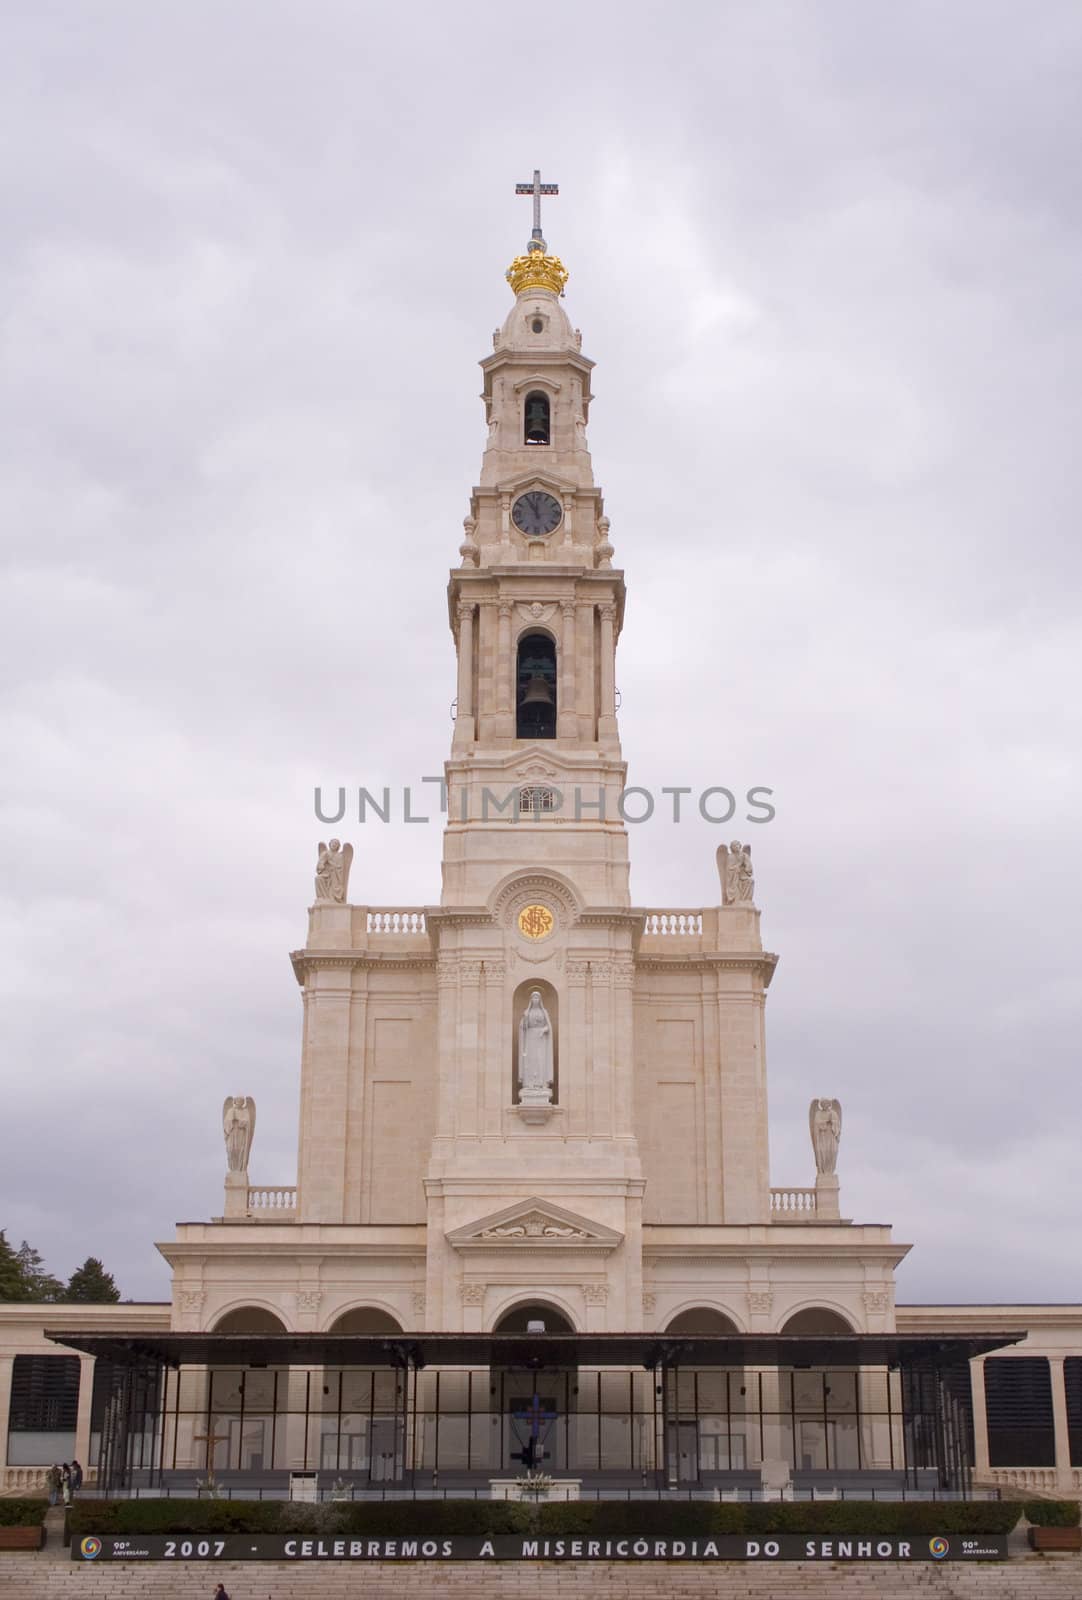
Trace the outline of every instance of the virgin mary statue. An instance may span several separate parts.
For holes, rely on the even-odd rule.
[[[534,989],[519,1024],[518,1077],[520,1098],[538,1103],[551,1103],[553,1076],[553,1037],[550,1017],[542,1002],[540,991]]]

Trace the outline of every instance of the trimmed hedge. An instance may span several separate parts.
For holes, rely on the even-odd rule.
[[[1026,1502],[1022,1509],[1028,1521],[1036,1526],[1057,1527],[1074,1527],[1079,1525],[1082,1514],[1082,1505],[1076,1501],[1043,1500]]]
[[[575,1536],[756,1534],[760,1533],[839,1534],[1008,1533],[1019,1520],[1021,1505],[1004,1501],[936,1502],[800,1502],[722,1503],[699,1501],[565,1502],[529,1505],[516,1502],[465,1500],[296,1503],[206,1500],[148,1499],[125,1501],[76,1501],[68,1516],[69,1535],[208,1533],[299,1533],[355,1535],[484,1535],[532,1533]]]
[[[9,1499],[0,1497],[0,1526],[37,1526],[42,1524],[49,1507],[49,1501],[45,1498]]]

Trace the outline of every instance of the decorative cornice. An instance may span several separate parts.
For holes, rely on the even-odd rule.
[[[437,962],[430,947],[415,956],[397,951],[393,957],[369,950],[356,950],[331,953],[302,950],[291,952],[290,959],[298,982],[303,988],[307,972],[359,969],[387,971],[435,971]]]
[[[636,954],[635,963],[637,972],[689,972],[704,973],[721,970],[749,971],[760,974],[764,989],[769,986],[779,959],[776,954],[769,952],[742,954],[700,952],[692,956],[674,955],[670,957]]]

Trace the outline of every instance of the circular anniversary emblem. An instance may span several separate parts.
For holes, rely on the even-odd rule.
[[[92,1560],[100,1554],[102,1547],[101,1539],[93,1535],[82,1538],[80,1549],[84,1559]]]
[[[525,907],[519,912],[517,920],[518,929],[523,936],[534,941],[547,937],[553,930],[555,923],[554,915],[546,906],[539,904],[532,904]]]

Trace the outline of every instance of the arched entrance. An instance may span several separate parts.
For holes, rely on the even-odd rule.
[[[664,1374],[663,1397],[666,1467],[668,1482],[683,1484],[716,1481],[718,1476],[746,1469],[748,1462],[748,1433],[739,1409],[747,1388],[743,1368],[714,1366],[691,1369],[679,1362]],[[665,1338],[719,1337],[740,1334],[732,1318],[715,1307],[701,1305],[687,1308],[671,1319],[664,1331]]]
[[[380,1308],[372,1307],[355,1307],[338,1316],[327,1330],[329,1334],[339,1336],[380,1334],[399,1335],[404,1331],[398,1321],[390,1314]]]
[[[731,1318],[716,1308],[705,1306],[701,1306],[688,1309],[674,1317],[665,1329],[666,1336],[708,1336],[737,1335],[739,1331]]]
[[[221,1334],[279,1334],[287,1331],[283,1320],[268,1309],[257,1306],[242,1306],[233,1309],[220,1318],[215,1324],[212,1331]]]
[[[218,1476],[226,1472],[263,1473],[284,1462],[287,1445],[287,1418],[282,1415],[288,1403],[288,1369],[251,1366],[252,1355],[243,1338],[238,1339],[235,1363],[208,1368],[205,1416],[201,1428],[192,1427],[189,1454],[190,1465],[200,1477],[211,1471]],[[256,1305],[235,1306],[216,1321],[213,1333],[257,1337],[287,1332],[284,1320],[267,1308]]]
[[[396,1366],[343,1366],[321,1370],[322,1414],[320,1419],[319,1462],[321,1471],[342,1476],[353,1474],[355,1483],[399,1481],[406,1474],[407,1414],[410,1403],[410,1377]],[[330,1336],[402,1335],[403,1329],[397,1320],[381,1307],[359,1306],[340,1313],[327,1330]]]
[[[854,1333],[853,1326],[842,1316],[831,1308],[815,1306],[803,1309],[792,1316],[784,1323],[781,1330],[782,1334],[801,1335],[842,1335]]]
[[[517,1473],[524,1471],[567,1471],[571,1446],[571,1417],[578,1397],[577,1368],[547,1364],[540,1346],[537,1358],[521,1361],[521,1345],[514,1363],[494,1365],[491,1372],[493,1396],[502,1420],[501,1470]],[[497,1321],[493,1333],[521,1335],[528,1342],[531,1332],[539,1334],[541,1324],[545,1334],[575,1332],[566,1314],[546,1302],[536,1301],[513,1306]]]

